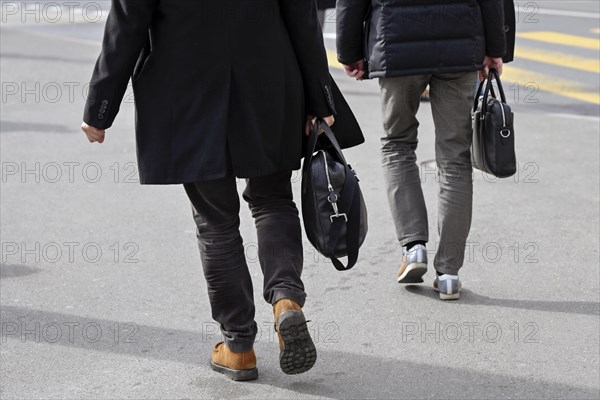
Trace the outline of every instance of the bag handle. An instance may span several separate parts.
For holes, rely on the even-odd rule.
[[[493,68],[491,68],[489,72],[490,75],[492,75],[494,80],[496,80],[497,85],[500,93],[500,99],[502,103],[506,103],[506,98],[502,83],[500,77],[500,76],[497,70]],[[492,90],[492,94],[497,98],[493,92],[493,87]]]
[[[333,147],[335,149],[336,155],[346,168],[347,166],[347,162],[331,128],[322,118],[318,118],[311,131],[306,149],[305,160],[305,166],[309,165],[313,158],[321,132],[326,137]]]
[[[498,99],[494,90],[492,80],[495,80],[497,84],[500,96],[500,101],[506,105],[506,99],[502,84],[500,78],[500,76],[496,69],[491,68],[488,74],[488,78],[481,82],[474,100],[474,105],[473,110],[477,110],[477,103],[480,96],[483,85],[485,84],[486,86],[482,101],[482,113],[484,116],[487,110],[487,105],[490,92],[494,98]]]

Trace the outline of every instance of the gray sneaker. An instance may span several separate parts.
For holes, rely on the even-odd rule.
[[[461,283],[457,275],[449,275],[445,274],[440,276],[436,276],[433,283],[434,290],[439,292],[440,300],[456,300],[460,298]]]
[[[422,276],[427,272],[427,254],[426,247],[421,244],[417,244],[408,251],[404,250],[403,261],[399,271],[397,279],[398,283],[406,284],[421,283],[423,282]]]

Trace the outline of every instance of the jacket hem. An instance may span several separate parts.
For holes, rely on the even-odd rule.
[[[483,64],[479,64],[477,65],[469,66],[447,67],[425,68],[410,70],[402,70],[384,71],[386,70],[374,71],[370,70],[369,73],[368,79],[398,77],[404,76],[423,75],[433,74],[432,75],[438,74],[459,73],[464,72],[464,73],[477,71],[483,69]]]
[[[301,165],[300,161],[295,164],[288,166],[283,166],[266,169],[261,170],[261,173],[257,174],[248,173],[248,174],[236,172],[237,171],[230,172],[226,171],[210,173],[204,173],[202,172],[186,175],[179,177],[168,177],[162,178],[150,177],[140,174],[140,185],[174,185],[208,181],[220,179],[233,175],[237,178],[244,179],[248,179],[268,176],[279,172],[300,170]]]

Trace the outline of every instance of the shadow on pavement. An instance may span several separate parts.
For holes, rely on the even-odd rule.
[[[73,63],[89,65],[94,60],[90,61],[89,59],[73,59],[61,57],[53,56],[32,55],[28,54],[10,53],[4,53],[3,51],[2,56],[3,59],[32,60],[47,61],[56,62]]]
[[[15,278],[21,277],[37,273],[42,271],[42,269],[31,267],[26,265],[4,264],[0,264],[0,279]]]
[[[227,393],[228,397],[251,396],[263,386],[272,386],[306,395],[346,398],[495,398],[503,397],[530,398],[598,398],[599,390],[595,388],[528,379],[506,375],[460,368],[457,364],[444,366],[333,350],[319,350],[319,360],[316,367],[307,374],[286,377],[271,360],[277,355],[262,356],[276,351],[276,343],[258,343],[260,379],[252,383],[236,383],[210,371],[207,365],[207,358],[215,338],[208,339],[200,332],[196,332],[124,323],[29,309],[24,307],[2,306],[0,310],[3,330],[2,342],[19,340],[24,343],[33,341],[100,352],[106,352],[135,357],[184,363],[206,367],[206,375],[199,376],[189,383],[220,394]],[[87,333],[70,335],[64,329],[61,335],[56,334],[56,325],[63,327],[71,326],[80,329],[87,326]],[[20,337],[13,329],[22,324],[28,328],[28,336]],[[31,333],[35,324],[40,324],[39,334]],[[115,327],[120,327],[115,337]]]
[[[72,128],[65,125],[57,124],[37,123],[33,123],[15,122],[2,120],[0,123],[0,133],[17,132],[31,132],[40,133],[44,132],[53,133],[70,133],[77,132],[77,130]]]
[[[600,303],[594,302],[549,301],[529,300],[519,300],[494,298],[477,294],[467,289],[462,289],[460,300],[454,303],[461,304],[489,306],[513,308],[539,311],[556,312],[575,314],[600,316]],[[437,293],[430,287],[412,285],[406,286],[406,290],[414,294],[440,301]]]

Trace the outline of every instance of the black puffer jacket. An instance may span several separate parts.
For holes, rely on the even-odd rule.
[[[516,30],[516,16],[515,9],[514,0],[504,0],[505,33],[506,35],[506,52],[503,58],[503,62],[506,63],[512,62],[514,59],[515,42]]]
[[[506,52],[506,42],[504,25],[503,0],[337,0],[337,40],[338,60],[344,64],[350,64],[362,59],[368,60],[368,78],[440,73],[466,72],[481,69],[484,56],[503,57]]]

